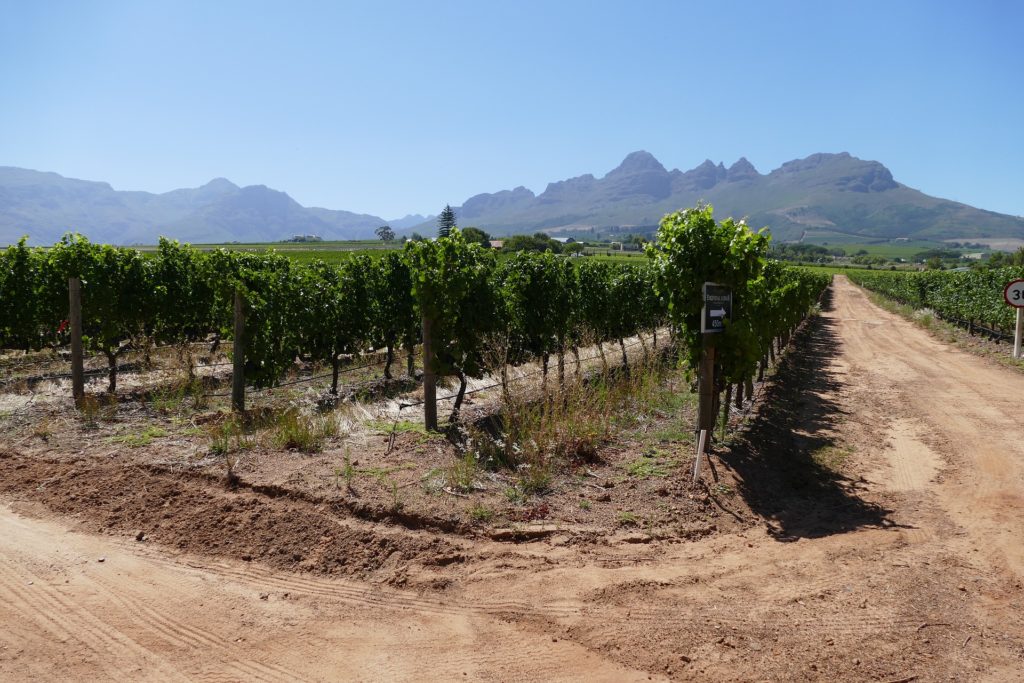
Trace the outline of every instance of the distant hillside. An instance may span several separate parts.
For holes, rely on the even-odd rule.
[[[161,234],[188,242],[278,241],[296,234],[317,234],[326,239],[373,239],[375,229],[387,222],[376,216],[301,206],[285,193],[262,186],[239,187],[224,178],[215,179],[200,188],[176,190],[162,194],[114,190],[109,184],[65,178],[55,173],[46,173],[10,167],[0,167],[0,244],[13,243],[26,233],[36,245],[54,243],[69,229],[81,232],[93,240],[118,244],[154,243]]]
[[[387,224],[395,230],[402,230],[418,226],[427,223],[431,223],[436,221],[436,216],[432,215],[425,216],[418,214],[412,214],[399,219],[394,219]]]
[[[471,197],[455,210],[460,226],[475,225],[497,235],[562,230],[573,231],[651,229],[664,214],[704,200],[714,205],[717,217],[746,217],[753,227],[769,226],[776,239],[790,242],[808,234],[886,238],[947,239],[1024,239],[1024,220],[927,195],[898,183],[881,162],[861,160],[848,154],[817,154],[787,163],[764,175],[743,157],[730,167],[708,161],[688,171],[668,170],[651,154],[640,151],[629,154],[619,166],[600,178],[589,174],[551,183],[538,195],[524,187]],[[239,187],[220,177],[201,187],[158,193],[115,191],[110,185],[11,167],[0,167],[0,244],[12,243],[27,233],[35,244],[51,244],[71,228],[95,240],[117,244],[154,243],[160,234],[191,242],[278,241],[296,234],[316,234],[325,239],[373,239],[375,228],[389,223],[397,232],[435,234],[435,217],[414,215],[391,221],[370,215],[302,206],[285,193],[262,186]]]
[[[459,225],[475,225],[496,234],[513,234],[540,230],[645,227],[655,226],[665,213],[694,205],[702,199],[714,205],[717,217],[746,217],[753,227],[769,226],[775,238],[785,241],[800,239],[805,230],[826,231],[882,238],[907,237],[928,239],[1024,237],[1024,219],[974,208],[967,205],[932,197],[898,183],[882,163],[862,160],[847,154],[816,154],[786,163],[764,176],[744,157],[729,167],[708,160],[690,171],[668,170],[651,154],[640,151],[629,154],[619,166],[600,178],[589,174],[549,184],[539,196],[524,187],[471,197],[456,209]],[[433,224],[425,223],[415,228],[422,231],[431,229]]]

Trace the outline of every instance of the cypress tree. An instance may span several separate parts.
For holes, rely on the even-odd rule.
[[[456,226],[456,219],[454,210],[447,203],[444,209],[443,209],[438,217],[438,237],[445,237],[449,236],[450,230]]]

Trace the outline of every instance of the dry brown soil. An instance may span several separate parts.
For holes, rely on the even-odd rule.
[[[804,327],[742,438],[715,451],[705,501],[717,528],[710,534],[585,533],[567,526],[532,541],[496,538],[438,525],[417,529],[413,519],[379,519],[318,499],[283,495],[272,487],[227,489],[212,479],[100,459],[43,458],[11,444],[0,450],[0,680],[523,680],[1016,681],[1024,671],[1024,432],[1020,425],[1024,375],[951,347],[871,303],[863,292],[838,275],[822,315]],[[694,501],[678,480],[659,496]]]

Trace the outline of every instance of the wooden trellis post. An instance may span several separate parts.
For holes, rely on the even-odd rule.
[[[432,343],[432,320],[425,315],[422,320],[423,354],[424,425],[426,429],[436,431],[438,427],[437,416],[436,389],[436,379],[433,366],[434,362]]]
[[[232,387],[232,407],[234,411],[245,412],[245,377],[244,373],[245,361],[245,304],[244,295],[237,289],[234,295],[234,331],[233,354]]]
[[[84,362],[82,332],[81,295],[81,279],[76,277],[71,277],[68,282],[69,298],[69,325],[71,348],[71,369],[73,398],[77,404],[84,396]]]

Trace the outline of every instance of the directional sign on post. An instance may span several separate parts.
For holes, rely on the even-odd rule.
[[[704,305],[701,318],[701,333],[719,333],[724,331],[726,320],[730,320],[732,316],[732,293],[729,288],[712,282],[705,282],[704,287]]]

